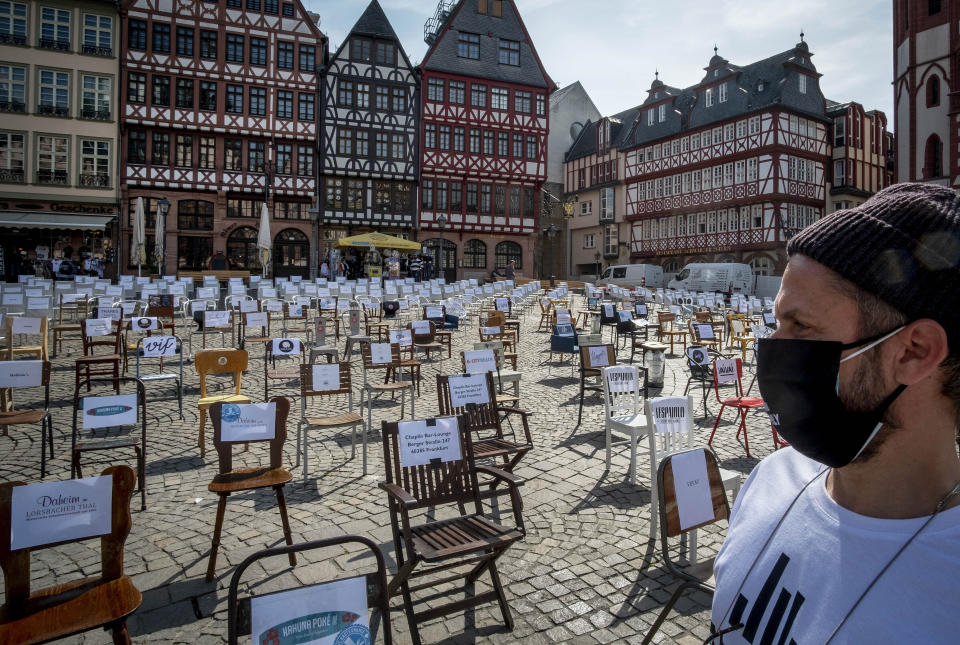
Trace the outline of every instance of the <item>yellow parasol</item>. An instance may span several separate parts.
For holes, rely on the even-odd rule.
[[[411,241],[396,237],[374,232],[339,239],[335,245],[338,248],[367,248],[374,247],[379,248],[396,249],[406,252],[413,252],[421,250],[421,244]]]

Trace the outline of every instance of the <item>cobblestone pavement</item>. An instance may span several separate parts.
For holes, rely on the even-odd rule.
[[[424,643],[640,642],[674,587],[650,534],[649,465],[644,442],[640,442],[637,486],[627,480],[628,443],[615,444],[611,471],[605,472],[601,395],[588,397],[582,424],[576,428],[578,382],[569,363],[547,362],[548,334],[536,331],[539,315],[532,310],[523,320],[520,348],[521,406],[535,413],[530,422],[535,446],[515,470],[526,482],[521,489],[527,535],[500,560],[500,570],[516,623],[512,633],[503,626],[496,603],[448,616],[420,627]],[[280,521],[270,489],[230,497],[215,583],[204,582],[217,498],[206,489],[217,468],[211,444],[204,461],[197,447],[199,381],[191,360],[187,362],[183,421],[179,420],[173,388],[163,382],[148,384],[149,442],[147,472],[148,510],[140,511],[135,494],[132,532],[126,544],[125,568],[144,595],[143,604],[128,623],[134,641],[173,643],[221,642],[226,639],[227,591],[233,567],[256,550],[282,543]],[[286,495],[295,542],[343,534],[365,534],[381,545],[393,573],[396,567],[385,494],[376,486],[384,477],[379,432],[370,434],[370,476],[363,477],[360,456],[350,459],[350,431],[311,435],[311,480],[304,486],[298,466]],[[306,553],[294,569],[282,557],[253,566],[246,576],[255,594],[369,570],[373,560],[352,547],[327,551]],[[73,362],[81,349],[75,339],[54,361],[52,394],[56,457],[48,465],[47,480],[70,477],[69,458]],[[753,458],[748,458],[736,435],[735,414],[728,411],[713,443],[723,467],[747,475],[759,459],[773,451],[769,423],[757,414],[748,420]],[[33,554],[33,586],[99,572],[99,543],[95,540]],[[39,431],[13,428],[0,442],[0,480],[39,481]],[[682,599],[657,638],[662,643],[700,643],[708,633],[710,597],[698,591]],[[454,333],[454,358],[423,363],[423,390],[415,408],[419,417],[436,414],[435,374],[460,370],[459,350],[478,340],[476,325]],[[682,393],[688,373],[680,355],[668,358],[665,386],[650,395]],[[243,391],[259,401],[263,391],[263,357],[255,352],[243,382]],[[697,389],[697,439],[705,445],[719,407],[711,391],[707,416]],[[709,558],[720,546],[726,525],[700,531],[700,556]],[[399,596],[392,600],[391,621],[397,643],[411,641]],[[295,433],[300,401],[292,407],[284,463],[296,464]],[[93,474],[108,463],[134,463],[132,456],[91,455],[85,474]],[[386,400],[375,405],[374,426],[397,417],[400,403]],[[260,443],[237,459],[250,465],[266,455]],[[42,399],[40,390],[18,392],[21,407]],[[73,640],[108,643],[108,633],[96,630]],[[299,387],[271,385],[271,394],[297,395]],[[506,524],[513,521],[504,497],[499,509]],[[344,400],[332,406],[311,405],[314,412],[346,406]],[[354,357],[355,382],[360,380],[359,357]],[[746,367],[745,384],[752,380],[752,367]]]

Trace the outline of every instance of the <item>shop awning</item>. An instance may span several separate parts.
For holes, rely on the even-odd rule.
[[[0,211],[0,228],[64,229],[69,230],[102,230],[117,216],[113,215],[91,215],[38,212],[6,212]]]
[[[337,241],[335,245],[338,248],[367,248],[374,246],[379,249],[395,249],[408,252],[420,251],[421,247],[419,243],[380,233],[368,233],[364,234],[342,238]]]

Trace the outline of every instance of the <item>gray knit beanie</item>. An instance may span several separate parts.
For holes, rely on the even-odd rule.
[[[798,233],[787,244],[788,254],[803,254],[828,267],[846,279],[878,297],[911,319],[930,318],[940,323],[947,332],[952,348],[960,345],[960,192],[939,185],[915,183],[902,183],[886,188],[858,207],[834,212]]]

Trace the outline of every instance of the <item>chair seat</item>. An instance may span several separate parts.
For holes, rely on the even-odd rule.
[[[619,426],[633,429],[646,428],[647,422],[645,413],[639,413],[637,414],[611,417],[606,421],[615,426]]]
[[[389,383],[369,383],[364,386],[366,389],[380,392],[397,391],[409,388],[414,384],[408,382],[391,382]]]
[[[118,354],[112,354],[106,355],[99,355],[85,356],[75,359],[76,365],[95,364],[104,363],[122,360],[122,356]]]
[[[0,412],[0,425],[11,425],[39,423],[48,412],[45,410],[27,410],[17,411],[10,411]]]
[[[412,527],[414,549],[423,560],[430,562],[458,555],[465,555],[493,548],[503,548],[523,537],[523,533],[513,528],[503,526],[477,515],[469,515],[425,524],[420,526]]]
[[[140,447],[140,439],[132,436],[130,437],[121,437],[112,439],[85,441],[77,442],[76,446],[73,448],[74,452],[87,452],[101,450],[107,450],[130,447]]]
[[[293,370],[295,369],[267,369],[265,372],[265,377],[270,379],[291,380],[298,380],[300,377],[300,373],[299,369]]]
[[[762,398],[754,397],[731,397],[722,400],[723,405],[730,406],[750,408],[761,408],[764,404]]]
[[[81,331],[81,326],[78,322],[77,324],[56,324],[51,326],[51,330],[58,332],[77,331],[77,332]]]
[[[719,470],[723,484],[727,488],[729,484],[736,484],[736,489],[739,489],[740,485],[740,473],[736,471],[733,471],[720,468]]]
[[[307,417],[306,420],[308,426],[329,427],[335,427],[351,425],[363,422],[363,417],[355,412],[350,412],[323,417]]]
[[[496,401],[498,405],[503,404],[512,404],[519,403],[520,397],[512,395],[506,394],[502,394],[498,393],[496,396]]]
[[[472,444],[475,458],[480,458],[497,457],[501,456],[529,450],[533,447],[529,444],[520,444],[507,440],[499,438],[491,438],[474,440]]]
[[[229,394],[227,395],[209,396],[198,399],[198,409],[208,408],[216,402],[235,403],[242,403],[244,404],[252,402],[249,397],[242,395]]]
[[[216,475],[213,480],[208,486],[209,491],[217,493],[229,493],[237,491],[271,487],[288,483],[292,480],[292,476],[285,468],[247,468]]]
[[[107,582],[97,576],[39,590],[33,593],[20,610],[22,618],[11,617],[7,606],[0,607],[0,642],[26,644],[47,642],[83,632],[120,620],[133,613],[141,605],[142,597],[128,575]]]

